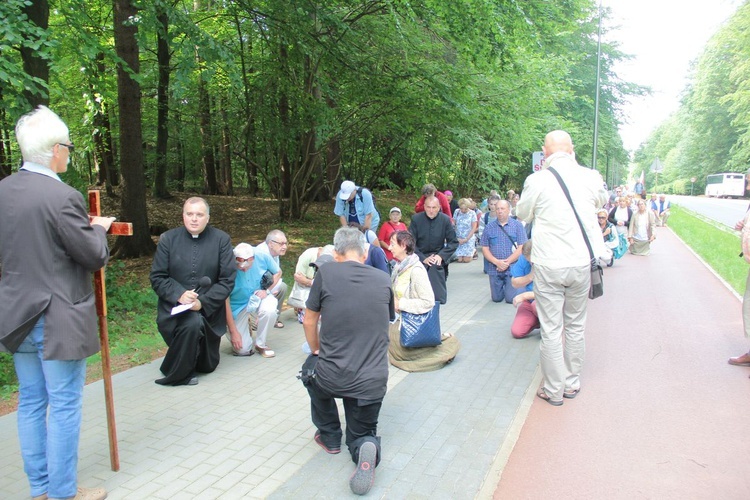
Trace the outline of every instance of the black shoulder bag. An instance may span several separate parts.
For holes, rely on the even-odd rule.
[[[588,237],[579,216],[576,211],[568,190],[565,184],[559,174],[554,168],[550,167],[547,169],[554,175],[561,187],[575,215],[589,253],[591,260],[591,281],[589,293],[589,298],[594,299],[603,295],[603,270],[599,263],[598,258],[594,257],[592,248]]]

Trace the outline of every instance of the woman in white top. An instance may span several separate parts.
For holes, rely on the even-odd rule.
[[[610,211],[608,220],[616,227],[618,234],[627,235],[629,225],[633,212],[629,205],[629,199],[625,196],[621,196],[617,201],[617,206]]]
[[[391,277],[394,296],[394,303],[397,314],[403,311],[415,314],[423,314],[429,312],[435,305],[435,297],[425,267],[414,252],[415,244],[413,236],[407,231],[397,231],[391,235],[390,251],[398,263],[394,266]],[[451,362],[460,348],[460,344],[456,338],[450,335],[444,335],[441,344],[435,347],[405,348],[400,344],[400,321],[396,321],[390,329],[389,360],[395,366],[408,372],[436,370]]]

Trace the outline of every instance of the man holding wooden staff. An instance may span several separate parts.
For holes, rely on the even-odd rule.
[[[83,393],[86,371],[86,359],[100,350],[91,273],[103,267],[109,258],[106,236],[114,218],[94,217],[90,220],[81,194],[61,181],[58,174],[66,171],[73,148],[66,124],[48,108],[42,106],[18,120],[15,133],[24,161],[19,172],[0,182],[0,257],[2,263],[2,277],[0,284],[0,349],[12,352],[19,383],[18,427],[21,452],[33,499],[66,498],[104,499],[107,494],[103,488],[90,489],[79,488],[77,484],[77,467]]]

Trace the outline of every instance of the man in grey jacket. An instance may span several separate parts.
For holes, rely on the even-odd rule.
[[[91,274],[105,265],[109,256],[106,234],[114,218],[96,217],[89,221],[82,194],[61,182],[58,174],[65,172],[73,149],[67,127],[60,118],[45,106],[21,117],[16,126],[16,136],[24,161],[21,170],[0,182],[0,255],[3,265],[0,286],[0,342],[2,350],[12,352],[19,382],[18,431],[24,468],[29,480],[32,498],[106,498],[104,488],[85,489],[77,487],[77,457],[80,431],[82,398],[86,371],[86,358],[100,350]]]

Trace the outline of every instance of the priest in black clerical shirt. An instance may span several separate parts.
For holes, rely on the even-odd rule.
[[[150,275],[151,284],[158,297],[157,323],[159,331],[169,348],[160,369],[165,376],[155,382],[162,385],[197,385],[196,373],[209,373],[215,370],[219,362],[219,346],[226,327],[225,301],[234,286],[236,270],[231,239],[226,233],[209,225],[209,207],[204,199],[195,197],[187,199],[183,208],[183,218],[184,226],[167,231],[160,238]],[[190,305],[189,309],[172,315],[173,308],[180,305]]]

